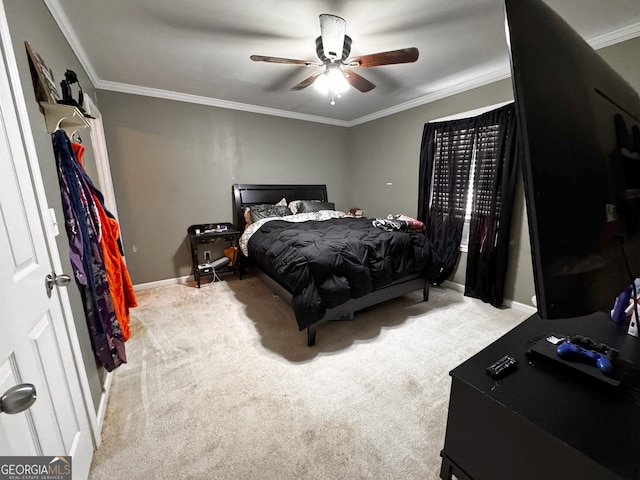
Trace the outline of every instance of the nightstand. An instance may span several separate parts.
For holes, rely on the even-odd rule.
[[[233,227],[232,223],[224,222],[219,223],[199,224],[189,226],[187,230],[192,261],[192,273],[199,289],[200,287],[201,277],[209,275],[214,276],[214,281],[219,280],[218,274],[228,272],[238,273],[241,279],[242,273],[239,267],[239,259],[236,253],[234,260],[222,254],[216,255],[217,259],[212,258],[212,250],[207,250],[205,247],[223,243],[222,248],[223,246],[235,248],[237,253],[238,241],[241,233]],[[222,249],[219,246],[217,250]]]

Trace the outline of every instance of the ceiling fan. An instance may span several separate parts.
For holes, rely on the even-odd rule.
[[[419,54],[418,49],[414,47],[365,55],[349,58],[352,40],[346,33],[346,21],[339,16],[328,14],[319,15],[320,22],[321,36],[316,38],[316,52],[320,61],[308,61],[277,57],[257,55],[250,55],[251,60],[256,61],[313,67],[325,67],[323,71],[315,73],[293,86],[290,90],[299,91],[313,84],[321,91],[331,92],[332,98],[331,105],[335,104],[335,95],[339,96],[343,92],[351,85],[362,93],[370,91],[376,87],[373,83],[356,73],[353,69],[364,68],[386,65],[415,62]]]

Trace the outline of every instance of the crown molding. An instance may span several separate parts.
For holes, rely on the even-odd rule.
[[[599,49],[636,38],[640,36],[640,23],[636,23],[592,38],[586,41],[595,49]]]
[[[402,104],[350,121],[348,126],[353,126],[371,121],[423,105],[457,94],[511,77],[510,66],[506,66],[493,72],[484,75],[478,76],[466,81],[440,89],[435,92]],[[640,22],[593,38],[587,41],[591,47],[597,50],[603,48],[635,38],[640,36]]]
[[[44,0],[52,15],[93,84],[95,88],[112,91],[172,100],[203,105],[236,110],[345,127],[351,127],[398,113],[510,77],[510,69],[508,65],[495,71],[472,78],[437,90],[419,98],[350,121],[346,121],[310,115],[207,97],[128,84],[108,81],[100,79],[75,33],[58,0]],[[640,22],[592,38],[586,41],[595,49],[599,49],[632,39],[640,36]]]
[[[353,126],[368,122],[391,115],[420,106],[440,100],[447,97],[461,93],[501,80],[511,77],[509,66],[484,75],[476,76],[474,78],[439,89],[437,91],[393,107],[376,112],[349,122],[349,126]]]
[[[282,117],[311,122],[327,124],[344,127],[348,127],[348,122],[340,120],[298,113],[241,103],[183,93],[128,84],[99,80],[95,86],[98,89],[145,96],[202,105],[242,111],[253,113]]]

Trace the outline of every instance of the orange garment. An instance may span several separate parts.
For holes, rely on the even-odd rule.
[[[119,224],[115,219],[108,216],[95,190],[92,189],[94,201],[100,217],[101,227],[101,235],[100,242],[102,249],[105,269],[110,293],[113,301],[115,313],[125,341],[130,338],[130,330],[129,326],[130,320],[129,309],[137,306],[137,302],[130,277],[123,257],[118,246],[119,232]],[[77,142],[72,144],[78,162],[84,167],[83,163],[85,147]]]

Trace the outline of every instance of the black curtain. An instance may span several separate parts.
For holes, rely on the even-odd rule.
[[[460,246],[465,219],[471,173],[474,168],[474,179],[465,287],[465,295],[481,299],[495,306],[500,306],[503,300],[513,199],[519,164],[515,109],[513,103],[478,116],[459,120],[424,124],[420,161],[418,217],[427,225],[426,234],[440,258],[441,268],[433,283],[440,284],[454,272],[460,253]]]
[[[474,184],[465,283],[465,295],[480,299],[495,306],[502,306],[507,263],[513,200],[519,165],[519,145],[516,132],[516,117],[514,105],[510,104],[479,116],[476,121],[476,154]]]
[[[440,284],[453,273],[458,259],[467,203],[470,169],[472,160],[475,135],[475,118],[424,124],[420,161],[419,192],[419,204],[418,213],[419,219],[426,224],[426,235],[434,247],[434,251],[439,258],[440,268],[435,277],[430,279],[434,284]]]

